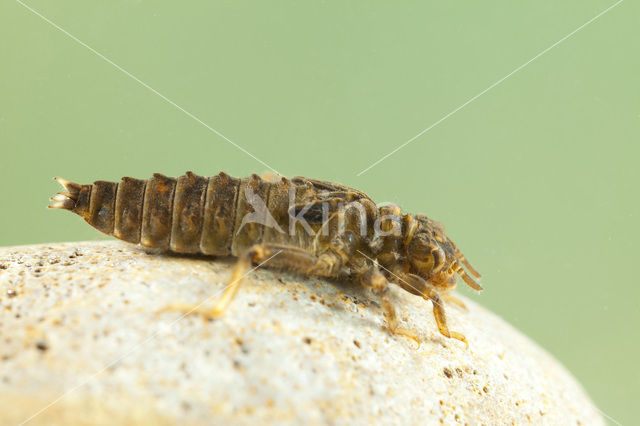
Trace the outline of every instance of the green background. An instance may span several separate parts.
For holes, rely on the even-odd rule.
[[[210,2],[62,1],[29,0],[28,5],[284,175],[303,175],[341,182],[368,192],[378,201],[395,201],[410,212],[423,212],[443,222],[453,238],[483,275],[484,293],[472,296],[540,343],[566,365],[583,384],[601,410],[625,425],[634,423],[640,384],[639,361],[640,288],[636,269],[639,237],[640,72],[638,2],[623,2],[361,176],[356,174],[615,3],[603,0],[515,2],[511,1],[403,2],[247,2],[234,0]],[[188,169],[200,174],[214,174],[221,170],[240,176],[267,171],[264,166],[17,2],[5,0],[0,3],[0,246],[104,238],[74,215],[45,209],[48,197],[59,190],[53,175],[81,182],[132,175],[143,179],[156,171],[178,176]]]

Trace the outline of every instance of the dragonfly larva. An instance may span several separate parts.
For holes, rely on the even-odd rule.
[[[131,243],[175,252],[237,257],[230,284],[212,309],[199,312],[207,316],[219,316],[229,303],[252,264],[259,264],[268,260],[267,266],[281,267],[309,275],[352,279],[371,289],[380,299],[389,331],[419,341],[416,332],[400,325],[389,292],[389,283],[396,284],[406,291],[432,301],[434,315],[441,335],[467,342],[462,334],[448,330],[443,299],[460,304],[450,293],[460,277],[475,290],[482,289],[464,268],[476,277],[480,276],[446,235],[441,224],[421,214],[405,214],[395,205],[376,205],[365,193],[340,184],[301,177],[292,178],[278,177],[262,178],[255,174],[246,178],[236,178],[222,173],[207,178],[188,172],[176,179],[157,173],[145,181],[125,176],[120,182],[99,181],[83,185],[55,178],[66,189],[52,197],[51,208],[66,209],[78,214],[99,231]],[[185,311],[191,307],[176,307]]]

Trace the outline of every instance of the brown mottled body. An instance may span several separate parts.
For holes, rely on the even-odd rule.
[[[202,177],[188,172],[177,179],[158,174],[147,180],[126,177],[117,183],[97,181],[92,184],[81,185],[57,178],[67,191],[54,196],[51,207],[72,210],[101,232],[131,243],[176,252],[239,257],[231,283],[214,309],[203,313],[216,316],[227,306],[252,264],[268,262],[272,266],[283,267],[306,274],[328,277],[349,277],[370,288],[380,297],[390,331],[418,340],[414,331],[400,327],[389,294],[389,281],[409,292],[432,301],[435,315],[441,334],[467,342],[463,335],[448,330],[442,298],[457,302],[446,293],[455,287],[458,274],[473,288],[482,289],[464,270],[463,265],[474,275],[479,276],[444,232],[443,226],[423,215],[403,214],[397,206],[378,206],[364,193],[339,184],[299,177],[292,178],[263,179],[256,175],[240,179],[221,173],[211,177]]]
[[[268,182],[255,174],[242,180],[223,173],[210,177],[202,177],[188,172],[183,177],[173,178],[158,174],[147,180],[140,180],[125,176],[119,183],[97,181],[92,184],[80,185],[59,179],[69,192],[58,194],[75,203],[66,202],[51,205],[72,210],[101,232],[129,242],[151,248],[167,249],[177,253],[199,253],[207,255],[228,255],[239,256],[256,243],[278,243],[308,249],[313,247],[313,239],[300,223],[296,226],[293,234],[289,234],[289,190],[295,194],[295,203],[303,205],[321,199],[318,192],[338,189],[342,190],[347,188],[336,186],[321,186],[306,178],[280,179]],[[246,196],[247,188],[264,201],[269,212],[274,218],[283,232],[271,227],[264,227],[260,218],[242,225],[242,218],[254,211]],[[306,221],[314,232],[321,226],[314,217]]]

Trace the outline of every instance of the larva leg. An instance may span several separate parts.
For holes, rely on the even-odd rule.
[[[333,277],[337,276],[344,263],[341,255],[330,249],[324,252],[319,256],[318,261],[313,264],[306,272],[309,274],[324,277]]]
[[[327,248],[322,251],[318,258],[318,261],[308,269],[307,273],[313,275],[328,277],[335,277],[339,275],[342,268],[351,258],[359,241],[353,232],[348,231],[344,234],[332,239]]]
[[[404,289],[414,294],[422,296],[423,298],[432,302],[434,316],[440,333],[446,337],[458,339],[463,342],[468,348],[468,343],[464,335],[449,330],[444,307],[444,303],[436,288],[432,285],[428,283],[422,278],[413,274],[404,274],[401,280],[397,284]]]
[[[380,299],[389,331],[393,334],[402,335],[407,337],[417,342],[418,346],[421,344],[417,334],[414,330],[404,328],[399,326],[396,311],[390,299],[390,292],[389,283],[383,274],[378,270],[376,266],[369,266],[360,276],[360,280],[363,285],[372,289],[374,293]]]
[[[327,277],[334,277],[338,275],[343,267],[353,258],[356,249],[360,243],[360,239],[358,232],[362,233],[361,221],[367,219],[361,217],[357,211],[352,209],[348,211],[340,210],[332,214],[329,218],[327,224],[330,235],[336,235],[327,242],[324,241],[320,242],[323,238],[320,232],[316,237],[318,241],[323,248],[316,264],[312,266],[308,272],[310,274]]]
[[[224,290],[223,294],[216,302],[213,308],[209,309],[201,309],[197,306],[185,305],[171,305],[161,311],[177,311],[189,314],[199,314],[206,318],[212,318],[220,316],[232,301],[245,277],[251,270],[252,264],[257,264],[260,266],[266,263],[270,266],[280,267],[295,271],[304,272],[319,260],[314,256],[299,248],[290,246],[270,244],[258,244],[253,246],[240,256],[232,271],[231,279],[229,284]]]

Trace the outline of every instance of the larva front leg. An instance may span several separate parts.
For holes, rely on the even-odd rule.
[[[417,342],[420,347],[420,341],[417,334],[414,330],[400,327],[396,312],[390,298],[390,292],[389,283],[386,277],[378,270],[377,265],[371,265],[364,270],[360,276],[360,281],[363,286],[371,288],[376,296],[380,299],[388,329],[392,334],[403,335]]]
[[[458,339],[463,342],[468,348],[468,343],[466,337],[460,333],[454,332],[449,330],[443,300],[436,288],[432,285],[428,283],[422,278],[413,274],[405,274],[400,276],[400,280],[397,284],[405,290],[413,294],[418,295],[432,302],[433,306],[433,313],[440,333],[446,337]]]

